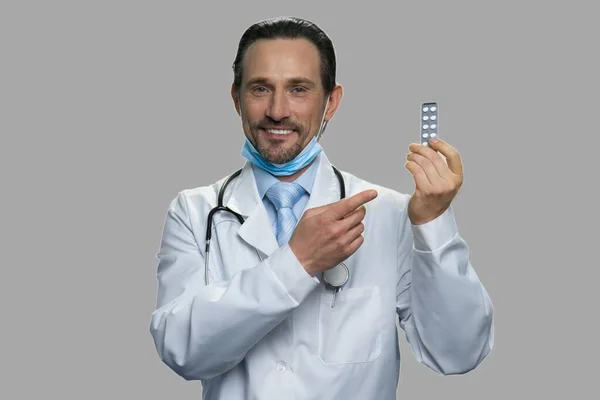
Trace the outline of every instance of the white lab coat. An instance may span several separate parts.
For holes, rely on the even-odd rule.
[[[206,219],[209,212],[217,203],[217,193],[225,178],[211,185],[181,191],[168,208],[158,259],[158,296],[150,328],[160,359],[185,380],[202,380],[204,400],[344,399],[395,400],[400,363],[396,318],[400,318],[400,324],[417,360],[442,375],[466,373],[476,367],[493,348],[493,306],[487,293],[470,264],[467,244],[459,235],[451,208],[438,218],[424,225],[412,226],[407,216],[407,206],[410,196],[366,181],[343,171],[347,197],[366,189],[376,189],[380,195],[366,205],[364,243],[346,262],[351,272],[350,279],[331,308],[332,293],[321,281],[308,275],[287,245],[279,249],[266,211],[257,191],[251,166],[247,161],[240,176],[232,181],[224,197],[224,203],[247,219],[242,226],[231,213],[219,212],[214,217],[210,256],[210,286],[205,285],[204,266]],[[323,151],[307,209],[339,201],[339,183]]]

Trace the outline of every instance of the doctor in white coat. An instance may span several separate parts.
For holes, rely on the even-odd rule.
[[[180,191],[168,208],[158,258],[158,296],[150,328],[160,359],[182,378],[202,381],[203,400],[346,399],[396,399],[400,360],[396,320],[401,326],[417,360],[441,375],[463,374],[477,367],[493,348],[493,304],[470,263],[468,246],[459,234],[450,203],[462,185],[463,173],[459,152],[443,141],[410,145],[405,167],[414,176],[415,190],[410,196],[367,181],[341,170],[346,197],[340,201],[340,182],[318,139],[340,104],[343,89],[335,80],[335,55],[329,38],[316,25],[298,18],[277,18],[252,25],[242,37],[234,66],[234,82],[231,93],[247,139],[242,152],[247,161],[238,176],[231,180],[223,195],[223,204],[243,218],[243,225],[232,212],[216,212],[208,228],[208,215],[218,202],[218,194],[227,177],[208,185]],[[343,263],[350,273],[339,291],[325,284],[325,276]],[[205,242],[207,229],[211,231],[210,251],[207,258]]]

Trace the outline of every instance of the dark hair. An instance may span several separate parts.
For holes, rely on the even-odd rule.
[[[260,39],[291,39],[302,38],[311,41],[317,48],[320,54],[321,66],[321,79],[323,87],[327,95],[331,94],[336,82],[336,62],[335,51],[332,43],[328,36],[317,25],[310,21],[301,18],[293,17],[277,17],[270,19],[261,21],[252,25],[245,31],[240,40],[235,60],[232,67],[234,72],[234,84],[237,89],[240,88],[242,76],[242,61],[246,51],[251,44]]]

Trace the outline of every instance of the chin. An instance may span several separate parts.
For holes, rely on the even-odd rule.
[[[261,149],[259,152],[265,160],[275,164],[284,164],[294,159],[298,155],[301,150],[295,149],[295,145],[284,149],[282,145],[271,145]]]
[[[294,159],[303,149],[303,137],[299,135],[295,132],[291,134],[296,136],[295,140],[288,140],[292,137],[281,140],[271,140],[262,134],[263,130],[257,130],[253,136],[256,143],[258,144],[257,149],[259,153],[265,160],[275,164],[284,164]]]
[[[291,157],[287,154],[283,154],[279,152],[274,153],[272,152],[266,152],[266,155],[265,153],[261,153],[265,159],[266,160],[272,163],[277,164],[284,164],[294,159],[295,156],[291,156]]]

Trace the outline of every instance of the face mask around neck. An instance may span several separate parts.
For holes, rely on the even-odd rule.
[[[292,160],[284,164],[274,164],[264,159],[252,144],[246,136],[246,139],[242,151],[242,156],[252,163],[276,176],[288,176],[293,174],[300,170],[312,162],[315,158],[322,150],[322,148],[318,141],[323,132],[323,124],[329,100],[328,97],[326,104],[321,123],[321,129],[298,155]]]

